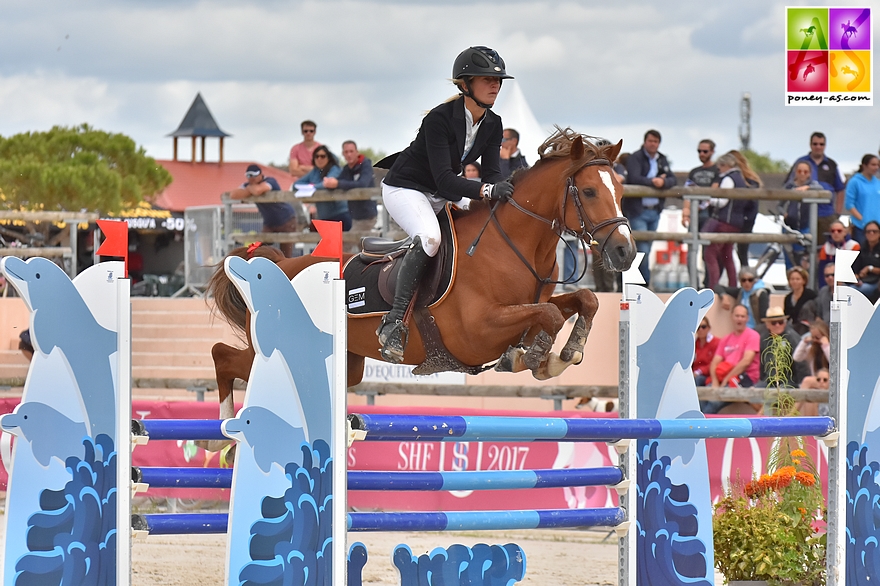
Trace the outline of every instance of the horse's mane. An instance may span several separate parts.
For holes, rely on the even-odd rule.
[[[587,162],[599,158],[611,159],[611,151],[615,145],[606,139],[598,137],[577,133],[569,127],[563,128],[555,126],[556,130],[549,138],[544,141],[538,149],[539,160],[533,167],[517,172],[514,177],[527,174],[531,170],[540,168],[547,163],[560,159],[568,159],[571,163],[567,173],[573,173]],[[584,148],[584,155],[577,161],[570,160],[572,146],[578,137],[581,138]]]

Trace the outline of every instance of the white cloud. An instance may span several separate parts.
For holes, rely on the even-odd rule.
[[[221,127],[235,136],[226,142],[227,158],[282,162],[291,144],[300,140],[299,122],[307,117],[318,121],[318,139],[337,150],[345,138],[389,153],[404,147],[413,139],[423,113],[455,92],[447,81],[455,55],[469,45],[487,44],[503,55],[543,127],[554,123],[614,139],[624,137],[627,152],[639,147],[645,129],[656,126],[665,136],[661,148],[680,170],[696,165],[695,141],[709,135],[724,149],[738,147],[739,99],[745,90],[753,96],[752,142],[754,149],[790,160],[806,152],[810,132],[822,129],[829,137],[829,154],[850,169],[865,152],[876,152],[876,138],[863,131],[880,123],[875,108],[783,108],[782,1],[746,0],[733,9],[687,0],[660,5],[642,0],[625,0],[612,4],[568,2],[433,2],[355,1],[257,2],[227,1],[133,2],[36,0],[4,3],[0,32],[0,131],[2,135],[87,122],[97,127],[129,134],[155,157],[170,157],[172,140],[164,136],[176,128],[197,92],[201,92]]]

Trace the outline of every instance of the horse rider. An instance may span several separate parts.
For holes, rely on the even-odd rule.
[[[441,234],[437,215],[450,200],[466,210],[472,200],[506,201],[513,192],[513,187],[500,172],[500,153],[503,131],[501,118],[491,110],[504,79],[514,79],[506,73],[504,61],[496,51],[484,46],[473,46],[460,53],[454,62],[452,78],[460,94],[435,107],[425,116],[415,139],[406,149],[379,162],[376,166],[390,169],[382,183],[383,202],[390,215],[412,239],[399,270],[392,309],[383,319],[377,331],[382,359],[396,364],[402,361],[408,332],[404,317],[429,259],[437,254],[441,244]],[[482,183],[469,180],[460,175],[464,166],[481,158],[482,164]]]

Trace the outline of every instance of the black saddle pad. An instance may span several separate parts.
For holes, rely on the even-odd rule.
[[[362,253],[349,259],[343,270],[347,290],[346,302],[348,314],[358,316],[370,316],[387,313],[392,307],[394,288],[401,261],[406,251],[405,247],[384,255],[376,255]],[[441,230],[441,247],[437,255],[429,262],[418,291],[415,307],[430,307],[442,299],[452,285],[457,251],[457,242],[453,226],[450,205],[445,208],[438,216]]]

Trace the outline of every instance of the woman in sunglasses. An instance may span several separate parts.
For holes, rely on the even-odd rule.
[[[315,148],[312,154],[312,169],[294,184],[295,188],[311,186],[317,190],[325,188],[323,182],[326,177],[338,178],[341,172],[337,159],[326,146],[321,145]],[[350,231],[352,224],[352,220],[346,199],[326,202],[316,202],[317,219],[342,222],[343,231]]]
[[[765,317],[769,306],[770,291],[765,282],[759,278],[754,268],[746,266],[739,270],[738,274],[740,287],[726,287],[720,284],[715,286],[714,291],[721,297],[721,307],[726,310],[731,310],[738,304],[744,305],[748,312],[747,327],[754,328]]]
[[[865,246],[860,249],[859,255],[852,265],[853,271],[858,278],[858,283],[851,285],[861,292],[873,303],[877,301],[878,295],[878,286],[880,286],[880,223],[872,220],[867,222],[864,226]]]
[[[399,269],[392,309],[383,319],[377,331],[382,359],[394,363],[402,362],[408,330],[403,318],[429,260],[437,254],[441,244],[440,226],[436,216],[451,201],[466,209],[471,200],[505,201],[513,194],[513,187],[500,172],[500,150],[503,133],[501,118],[491,111],[504,79],[512,79],[506,72],[504,61],[496,51],[484,46],[474,46],[460,53],[454,62],[452,78],[460,94],[431,110],[424,118],[415,140],[403,151],[380,161],[376,166],[390,169],[382,183],[383,202],[390,215],[413,240]],[[471,181],[460,175],[463,166],[473,162],[481,158],[482,173],[480,182]]]
[[[719,343],[719,339],[711,334],[711,326],[709,320],[704,317],[701,322],[696,334],[695,345],[695,357],[692,365],[692,369],[695,379],[696,386],[704,386],[709,376],[709,367],[717,349]]]

